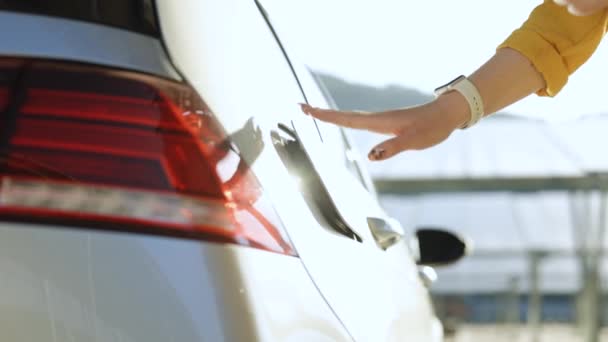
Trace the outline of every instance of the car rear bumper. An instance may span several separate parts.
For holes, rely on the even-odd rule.
[[[172,238],[81,230],[69,228],[8,223],[1,223],[0,229],[0,338],[9,341],[275,341],[334,341],[349,340],[348,335],[312,283],[299,259],[249,248]]]

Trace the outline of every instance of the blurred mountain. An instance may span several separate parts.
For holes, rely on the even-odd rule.
[[[315,73],[319,81],[321,81],[332,96],[338,108],[345,110],[377,111],[397,108],[411,106],[424,103],[433,99],[432,94],[426,94],[416,90],[395,85],[391,85],[380,88],[358,83],[352,83],[336,76],[324,73]]]
[[[433,99],[434,95],[398,85],[390,85],[383,87],[376,87],[359,83],[350,82],[334,75],[320,72],[313,72],[316,78],[332,96],[335,103],[339,109],[346,110],[379,111],[412,106],[426,103]],[[508,113],[500,112],[488,118],[513,119],[526,119],[526,118]]]

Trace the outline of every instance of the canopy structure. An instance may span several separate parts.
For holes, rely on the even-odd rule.
[[[608,172],[607,143],[608,117],[596,116],[568,123],[554,124],[517,118],[509,116],[499,116],[484,120],[477,126],[465,131],[457,131],[445,142],[433,148],[422,151],[411,151],[384,162],[369,164],[371,171],[383,191],[405,193],[409,191],[419,193],[426,188],[431,192],[460,191],[480,185],[478,190],[497,191],[504,190],[535,191],[539,189],[556,190],[569,190],[582,188],[592,188],[597,185],[585,179],[590,175]],[[360,146],[370,147],[374,141],[380,141],[378,136],[357,132],[357,141]],[[430,180],[441,187],[409,188],[398,184],[413,185]],[[401,189],[391,189],[391,185]]]
[[[493,291],[507,286],[515,275],[526,280],[527,264],[524,259],[529,252],[541,251],[553,254],[542,270],[548,274],[541,280],[560,277],[560,282],[542,281],[543,290],[551,292],[560,291],[574,292],[580,287],[579,265],[575,257],[582,247],[591,247],[592,230],[597,235],[600,216],[600,191],[608,188],[608,117],[595,116],[569,123],[551,124],[508,116],[498,116],[484,121],[472,129],[455,132],[446,142],[425,151],[409,151],[384,162],[367,164],[384,204],[388,211],[410,229],[428,225],[446,227],[469,237],[475,242],[476,253],[466,260],[441,272],[443,280],[437,283],[437,291]],[[366,150],[384,138],[365,132],[353,132],[359,148]],[[493,277],[481,283],[466,274]],[[482,269],[499,270],[485,274]],[[507,267],[494,267],[499,264],[510,263]],[[603,238],[603,248],[608,241]]]
[[[508,116],[499,116],[485,120],[472,129],[456,132],[445,142],[429,150],[403,153],[387,161],[368,165],[383,204],[389,213],[399,220],[409,232],[424,226],[439,226],[462,234],[474,240],[475,252],[458,264],[438,270],[439,279],[433,290],[439,293],[492,293],[508,291],[515,286],[522,292],[529,293],[539,301],[539,293],[582,293],[589,317],[598,316],[598,301],[601,283],[600,274],[607,274],[602,252],[608,245],[604,232],[606,226],[608,179],[608,117],[599,115],[564,124],[552,124]],[[366,152],[384,137],[363,132],[353,132],[358,147]],[[539,319],[539,304],[530,308]]]

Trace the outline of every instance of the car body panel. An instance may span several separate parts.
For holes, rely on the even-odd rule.
[[[357,341],[383,341],[408,339],[418,341],[431,340],[434,317],[429,302],[428,293],[418,278],[416,269],[405,243],[398,244],[385,253],[375,243],[366,222],[367,217],[386,217],[376,200],[346,168],[344,163],[331,154],[324,152],[325,146],[311,118],[301,114],[297,102],[304,102],[304,96],[270,31],[252,0],[228,0],[221,3],[210,1],[182,1],[177,5],[169,0],[158,1],[160,27],[169,52],[176,67],[202,95],[229,133],[239,130],[253,117],[265,148],[251,165],[274,204],[302,261],[324,297]],[[362,244],[334,232],[330,222],[324,221],[315,208],[298,195],[297,180],[290,177],[275,150],[271,148],[270,134],[280,123],[294,126],[323,180],[330,190],[342,214],[363,239]],[[205,21],[197,19],[199,13],[215,13]],[[215,50],[227,51],[219,55]]]
[[[299,259],[248,248],[162,237],[68,229],[63,227],[3,223],[0,229],[0,328],[3,340],[12,341],[250,341],[349,341],[349,337],[321,297],[305,271]]]
[[[179,239],[44,225],[0,223],[0,291],[0,317],[10,317],[0,323],[5,338],[17,341],[49,340],[60,341],[253,341],[388,341],[395,340],[432,341],[437,328],[426,289],[422,286],[405,242],[384,251],[377,246],[366,222],[367,217],[388,218],[373,195],[349,169],[339,129],[302,115],[296,103],[308,100],[315,105],[327,105],[311,78],[302,74],[302,64],[295,62],[300,84],[253,0],[197,1],[157,0],[157,7],[164,44],[156,38],[115,28],[72,20],[14,13],[0,12],[1,41],[0,55],[69,60],[137,71],[190,83],[201,94],[256,175],[276,209],[300,257],[296,258],[240,246]],[[321,178],[343,218],[364,239],[361,243],[336,233],[332,226],[302,194],[299,179],[292,177],[276,149],[271,135],[280,131],[278,124],[294,129],[315,166],[313,171]]]

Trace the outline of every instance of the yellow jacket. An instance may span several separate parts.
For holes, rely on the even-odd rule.
[[[526,22],[519,29],[515,30],[498,48],[508,47],[518,51],[527,57],[544,77],[547,87],[537,93],[543,96],[554,96],[561,90],[566,83],[569,76],[589,58],[596,49],[602,38],[608,29],[608,10],[585,17],[577,17],[569,14],[565,8],[557,5],[551,0],[545,0],[544,3],[535,8]]]

